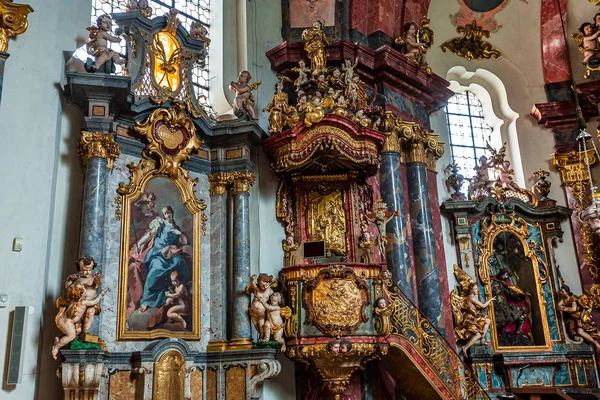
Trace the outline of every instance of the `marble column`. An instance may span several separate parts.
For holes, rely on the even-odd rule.
[[[113,134],[82,131],[82,135],[79,145],[79,153],[86,169],[83,199],[81,232],[79,252],[80,257],[86,255],[92,257],[98,264],[102,265],[104,238],[104,220],[106,189],[106,180],[109,170],[113,168],[114,161],[120,154],[119,146],[114,141]]]
[[[227,346],[227,281],[227,253],[228,221],[227,217],[228,203],[228,188],[231,175],[222,172],[209,175],[210,189],[210,224],[211,228],[210,237],[211,242],[210,267],[210,280],[211,314],[210,318],[211,338],[207,347],[207,351],[218,351],[225,350]]]
[[[250,283],[250,237],[249,214],[249,194],[250,188],[256,180],[249,171],[233,172],[233,186],[231,190],[233,205],[233,241],[232,245],[233,261],[232,276],[233,286],[230,301],[232,311],[229,323],[231,327],[231,339],[228,346],[229,349],[247,349],[252,348],[251,329],[251,324],[249,312],[250,297],[245,291],[246,286]]]
[[[414,275],[411,271],[410,249],[407,236],[408,219],[406,213],[403,191],[403,180],[401,171],[399,139],[396,132],[391,132],[386,140],[381,156],[380,179],[380,185],[381,199],[386,203],[388,211],[400,211],[400,215],[392,218],[386,225],[388,244],[385,255],[388,269],[392,274],[393,279],[410,299],[415,301],[414,286]]]
[[[427,182],[427,170],[425,145],[424,141],[417,141],[410,144],[409,150],[406,155],[408,192],[410,221],[412,230],[413,242],[414,263],[417,286],[417,295],[419,308],[438,330],[442,331],[440,326],[442,311],[442,297],[435,242],[429,190]]]

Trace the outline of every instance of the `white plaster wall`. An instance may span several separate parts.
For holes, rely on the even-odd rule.
[[[561,186],[560,175],[553,167],[551,155],[554,151],[554,141],[551,131],[543,128],[529,114],[534,104],[546,102],[541,57],[541,28],[540,19],[541,7],[540,2],[525,2],[512,0],[505,9],[495,16],[502,28],[486,40],[500,50],[502,54],[499,60],[468,61],[449,52],[443,53],[439,46],[447,40],[460,36],[450,21],[450,16],[459,10],[457,1],[439,0],[432,0],[429,13],[430,25],[435,33],[436,44],[428,54],[428,61],[435,73],[444,77],[449,69],[455,66],[463,66],[467,71],[474,72],[479,68],[486,69],[496,75],[505,86],[509,105],[520,116],[516,121],[516,129],[525,185],[529,190],[533,183],[532,174],[540,167],[552,173],[548,179],[552,184],[550,197],[556,200],[559,205],[566,205],[566,200]],[[564,278],[576,288],[581,287],[575,256],[570,225],[566,221],[561,228],[565,231],[564,243],[559,246],[556,257]],[[455,261],[455,250],[449,239],[449,225],[444,221],[443,226],[445,247],[449,276],[453,276],[452,266]],[[437,133],[443,136],[446,129],[442,111],[433,115],[431,119],[432,127],[440,129]],[[439,181],[440,202],[449,197],[444,185]],[[577,0],[569,0],[569,12],[574,8],[589,8],[587,2],[577,2],[577,7],[570,7]],[[440,170],[449,163],[449,150],[437,165]],[[453,278],[449,278],[451,289]],[[569,27],[569,32],[575,31]],[[440,173],[438,180],[442,178]]]
[[[65,0],[60,2],[35,0],[30,3],[35,12],[29,15],[29,29],[15,40],[10,40],[9,51],[11,55],[6,65],[0,114],[0,138],[2,142],[0,161],[2,191],[0,213],[0,251],[1,267],[0,292],[9,294],[9,307],[0,310],[0,361],[3,383],[0,389],[0,399],[34,399],[36,392],[36,378],[44,388],[39,398],[54,399],[60,396],[60,383],[55,374],[58,364],[48,356],[51,339],[55,333],[54,321],[54,301],[65,273],[77,255],[82,175],[76,151],[81,119],[80,114],[71,106],[61,103],[59,83],[63,74],[63,50],[75,48],[77,36],[84,37],[89,22],[90,0]],[[11,387],[4,384],[7,359],[8,325],[11,310],[23,304],[34,307],[27,328],[22,383]],[[19,253],[11,251],[13,237],[24,238],[23,251]],[[37,353],[42,342],[42,353]]]

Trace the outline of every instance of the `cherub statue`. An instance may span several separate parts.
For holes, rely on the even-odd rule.
[[[349,114],[346,110],[350,107],[348,102],[345,98],[344,95],[340,94],[337,98],[336,100],[334,113],[341,116],[345,117]]]
[[[571,336],[578,336],[595,346],[597,352],[600,352],[600,334],[591,316],[592,306],[588,296],[585,292],[581,296],[577,296],[572,293],[568,285],[562,285],[559,294],[560,299],[556,308],[566,314],[567,319],[566,324]]]
[[[332,73],[332,74],[329,79],[330,83],[330,85],[336,89],[340,90],[344,88],[345,84],[344,83],[344,75],[340,70],[340,68],[335,68]]]
[[[352,343],[348,341],[341,341],[340,344],[340,353],[347,353],[351,351],[352,349]]]
[[[350,59],[346,59],[345,58],[344,63],[341,67],[344,72],[344,82],[346,86],[350,85],[354,77],[354,69],[357,67],[358,63],[358,56],[357,58],[356,56],[355,61],[353,65]]]
[[[196,22],[192,22],[191,27],[189,34],[192,38],[198,39],[202,39],[203,40],[208,38],[208,30],[203,24],[198,21],[194,21]]]
[[[306,104],[303,108],[305,113],[304,122],[305,126],[309,127],[321,121],[324,117],[324,113],[320,98],[318,96],[314,96],[312,100]]]
[[[284,318],[287,319],[291,316],[292,311],[288,306],[283,307],[283,297],[281,293],[276,292],[269,297],[268,302],[261,300],[262,305],[267,311],[267,315],[259,341],[264,342],[270,341],[272,335],[273,340],[277,342],[281,345],[281,351],[284,352],[286,351],[285,341],[283,339]]]
[[[335,100],[338,94],[338,93],[333,87],[329,87],[326,92],[326,96],[322,102],[323,107],[330,110],[335,108],[336,100]]]
[[[110,32],[112,28],[112,18],[107,14],[103,14],[98,17],[96,21],[96,26],[88,27],[87,29],[90,33],[89,37],[90,39],[87,44],[88,53],[96,58],[94,63],[89,57],[85,64],[86,71],[90,72],[94,72],[100,69],[110,59],[114,64],[121,65],[125,64],[126,61],[124,57],[118,53],[108,48],[108,42],[118,43],[122,40],[119,37],[111,35]],[[111,71],[106,72],[114,72],[114,65]]]
[[[510,161],[504,160],[501,164],[496,167],[498,171],[498,175],[497,182],[503,189],[507,190],[507,189],[519,191],[520,189],[518,185],[513,181],[514,170],[510,168]]]
[[[190,300],[188,291],[186,285],[182,283],[179,277],[179,273],[177,271],[173,271],[170,275],[172,286],[165,294],[167,298],[166,303],[166,307],[170,306],[167,311],[167,317],[176,322],[182,323],[181,324],[185,330],[187,327],[187,323],[184,317],[185,316],[189,315],[190,309]]]
[[[312,27],[303,31],[302,38],[305,42],[304,49],[307,53],[308,57],[311,61],[311,65],[312,75],[315,76],[327,72],[326,65],[327,58],[328,56],[327,47],[329,43],[325,34],[323,31],[323,21],[318,20],[313,23]]]
[[[598,52],[598,38],[600,35],[600,30],[594,30],[594,26],[590,22],[585,22],[580,26],[579,30],[582,35],[578,35],[574,34],[573,36],[579,44],[580,51],[584,54],[584,58],[582,64],[585,66],[591,57],[595,56]]]
[[[382,297],[376,300],[375,309],[374,308],[375,318],[375,329],[378,334],[385,336],[389,335],[391,333],[392,329],[390,318],[392,311],[392,307],[390,307],[386,299]]]
[[[328,344],[328,349],[330,353],[336,355],[340,353],[340,349],[341,343],[339,340],[333,339]]]
[[[459,340],[464,340],[468,342],[462,346],[462,352],[465,358],[468,357],[468,349],[480,339],[484,345],[489,345],[489,342],[484,341],[490,325],[491,321],[487,316],[483,314],[482,310],[487,309],[495,299],[494,296],[483,304],[478,298],[478,287],[471,277],[455,265],[454,272],[459,281],[460,289],[460,295],[454,289],[451,294],[452,309],[455,321],[455,332]]]
[[[406,23],[403,28],[403,37],[395,39],[395,43],[400,46],[403,54],[410,59],[420,68],[431,74],[432,72],[426,61],[426,52],[433,42],[433,32],[428,25],[429,19],[423,19],[423,28],[419,28],[416,23],[412,22]]]
[[[363,253],[360,258],[361,263],[371,264],[375,262],[374,253],[372,247],[376,244],[376,240],[373,240],[370,232],[365,230],[359,238],[359,245],[358,243],[359,248],[363,249]]]
[[[273,288],[277,285],[277,281],[274,281],[273,277],[264,273],[258,274],[258,281],[256,273],[251,276],[251,283],[246,286],[245,291],[247,295],[252,295],[254,296],[251,303],[249,311],[252,321],[259,335],[262,335],[263,329],[267,316],[266,309],[263,303],[267,302],[272,294],[274,293]]]
[[[317,76],[316,83],[318,89],[323,92],[326,92],[328,88],[328,84],[327,79],[325,73],[322,73]]]
[[[287,262],[286,266],[291,266],[296,264],[296,257],[294,252],[299,248],[299,244],[294,242],[294,238],[292,234],[288,234],[285,240],[282,241],[282,247],[284,251],[285,255],[284,257]]]
[[[381,255],[381,259],[383,260],[386,258],[386,254],[385,250],[387,242],[387,238],[386,229],[387,223],[395,216],[400,215],[400,211],[388,211],[386,203],[383,203],[381,199],[376,201],[374,212],[366,215],[367,220],[375,224],[378,230],[377,244]]]
[[[294,81],[295,91],[299,93],[302,89],[302,86],[309,80],[309,76],[311,72],[310,68],[307,68],[305,60],[301,59],[298,63],[298,67],[291,68],[291,70],[298,73],[298,78]]]
[[[102,274],[92,271],[97,266],[94,259],[88,256],[84,256],[78,260],[75,264],[78,270],[77,273],[69,275],[66,280],[65,285],[67,289],[72,286],[78,284],[82,286],[85,291],[83,295],[82,300],[90,301],[96,298],[97,291],[102,282]],[[84,310],[84,314],[82,322],[82,327],[83,333],[88,333],[93,323],[95,316],[99,314],[101,311],[100,307],[96,304],[89,306]]]
[[[249,82],[252,78],[248,71],[244,70],[239,73],[237,81],[232,81],[228,87],[235,93],[235,98],[233,106],[237,116],[242,116],[244,109],[252,119],[257,120],[256,114],[254,110],[254,105],[255,101],[251,92],[252,90],[256,90],[258,86],[263,82],[257,81],[249,85]]]
[[[129,12],[134,11],[138,11],[143,15],[147,17],[150,17],[152,13],[152,9],[149,5],[148,0],[128,0],[128,2],[126,6],[126,11]]]
[[[67,294],[66,298],[62,296],[57,299],[56,304],[59,311],[55,319],[57,327],[65,336],[59,337],[55,337],[52,349],[52,355],[55,360],[60,349],[75,340],[76,336],[83,332],[88,333],[92,325],[95,315],[100,312],[99,301],[108,291],[108,289],[103,290],[97,295],[97,290],[103,279],[99,273],[92,273],[93,268],[96,266],[95,261],[89,257],[83,257],[76,262],[76,265],[80,271],[76,274],[69,275],[65,283]]]
[[[363,109],[359,109],[356,113],[352,119],[355,123],[363,127],[368,127],[372,126],[372,120],[368,117]]]

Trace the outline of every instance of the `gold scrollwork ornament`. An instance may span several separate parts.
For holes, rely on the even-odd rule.
[[[102,158],[107,160],[107,165],[109,169],[112,169],[114,165],[114,160],[118,158],[120,154],[120,148],[114,141],[113,134],[107,133],[81,131],[82,135],[78,147],[78,153],[81,158],[83,166],[86,166],[88,158]]]
[[[464,26],[457,26],[456,32],[463,35],[461,38],[454,38],[445,42],[440,46],[443,52],[447,50],[456,54],[457,56],[465,58],[469,61],[472,60],[497,59],[502,55],[498,49],[494,49],[491,43],[482,40],[483,37],[489,38],[491,35],[490,31],[484,29],[478,25],[475,19],[472,24],[468,24]]]
[[[32,7],[26,4],[16,4],[11,1],[5,0],[0,0],[0,52],[8,52],[8,40],[10,37],[14,37],[25,32],[28,27],[28,22],[27,18],[28,14],[34,11]]]

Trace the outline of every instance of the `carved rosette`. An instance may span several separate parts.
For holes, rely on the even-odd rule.
[[[491,35],[490,31],[484,29],[478,25],[476,19],[470,24],[457,27],[456,32],[464,36],[451,39],[445,42],[440,46],[443,52],[447,50],[456,54],[457,56],[465,58],[469,61],[473,59],[478,60],[490,59],[491,58],[498,59],[502,53],[498,49],[494,49],[492,45],[482,39],[484,37],[489,38]]]
[[[28,14],[34,11],[32,7],[26,4],[16,4],[8,0],[0,0],[0,52],[8,52],[8,40],[10,37],[14,37],[25,32],[28,27],[28,22],[27,18]]]
[[[366,281],[358,277],[352,268],[340,266],[331,266],[320,271],[316,277],[303,286],[302,297],[303,304],[307,311],[305,324],[312,324],[322,332],[327,335],[339,337],[343,335],[351,334],[358,330],[362,323],[367,322],[369,318],[366,314],[366,308],[370,303],[370,291]]]
[[[112,169],[114,165],[114,160],[118,158],[120,154],[120,147],[114,142],[114,138],[112,134],[108,133],[81,131],[82,136],[78,145],[78,153],[81,158],[83,166],[86,166],[88,158],[103,158],[107,160],[109,169]]]

